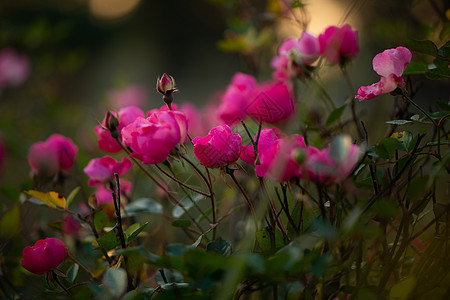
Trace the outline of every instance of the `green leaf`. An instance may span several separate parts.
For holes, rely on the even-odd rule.
[[[405,71],[404,71],[403,75],[414,75],[425,74],[429,69],[428,70],[428,66],[426,63],[414,61],[411,61],[408,65]]]
[[[78,274],[79,269],[79,265],[75,263],[68,269],[67,274],[67,279],[71,282],[73,283],[75,280]]]
[[[178,206],[178,205],[173,208],[172,213],[173,217],[178,219],[179,218],[185,214],[184,210],[185,209],[187,211],[193,207],[194,206],[192,202],[189,198],[186,198],[181,201],[181,202],[184,208],[184,209],[182,207]],[[198,203],[199,202],[204,199],[205,199],[205,197],[201,195],[196,195],[198,196],[193,197],[194,202]]]
[[[275,232],[274,236],[275,240],[273,241],[271,240],[271,236],[266,228],[257,232],[256,233],[256,238],[261,250],[266,251],[272,249],[272,241],[275,248],[279,248],[285,245],[284,244],[283,238],[281,232],[277,229]]]
[[[411,276],[397,283],[391,288],[390,295],[390,299],[400,300],[404,300],[409,299],[409,296],[416,286],[416,284],[417,280],[413,277]]]
[[[437,67],[439,68],[432,69],[425,73],[426,77],[433,80],[437,80],[445,78],[450,78],[450,68],[446,67]]]
[[[120,237],[117,229],[115,227],[114,229],[107,233],[97,239],[98,244],[103,248],[106,250],[110,250],[120,245],[121,245]]]
[[[393,138],[389,137],[388,138],[384,138],[379,144],[375,146],[375,150],[379,157],[386,159],[391,159],[394,155],[399,143],[398,139]]]
[[[430,187],[429,185],[430,179],[428,176],[421,176],[419,177],[413,178],[409,183],[407,189],[406,194],[409,199],[413,202],[414,202],[423,198]]]
[[[151,299],[152,295],[155,293],[155,289],[143,286],[141,286],[125,294],[122,300],[146,300]]]
[[[188,228],[191,224],[192,223],[188,220],[176,220],[172,222],[172,226],[182,228]]]
[[[334,122],[340,118],[345,109],[347,105],[340,106],[342,107],[337,108],[330,113],[328,117],[326,122],[326,126],[328,126],[332,124]]]
[[[133,216],[149,213],[154,214],[162,214],[163,212],[163,208],[161,204],[152,199],[148,198],[141,198],[134,201],[132,202],[125,207],[126,214],[124,215]]]
[[[400,143],[398,147],[399,150],[408,151],[408,150],[411,145],[411,144],[413,137],[412,133],[408,131],[403,131],[401,132],[397,132],[392,134],[391,138],[396,138]]]
[[[386,121],[387,124],[400,125],[410,124],[414,122],[407,120],[392,120],[390,121]]]
[[[94,216],[94,225],[97,231],[100,232],[106,227],[109,226],[113,223],[110,219],[108,215],[108,214],[103,211],[97,211]]]
[[[119,269],[108,269],[105,274],[103,281],[103,283],[107,290],[110,295],[120,298],[120,294],[121,295],[126,291],[127,285],[127,275],[125,270],[121,268],[117,268]]]
[[[420,40],[422,41],[416,40],[410,40],[399,43],[405,46],[411,50],[417,52],[434,56],[438,55],[437,47],[436,46],[432,41],[428,40]]]
[[[67,208],[69,208],[70,205],[79,191],[80,189],[80,187],[76,187],[76,188],[72,190],[72,191],[67,198],[66,207]]]
[[[188,250],[193,248],[192,246],[179,243],[173,243],[168,245],[166,251],[168,256],[175,257],[180,257],[184,255]]]
[[[127,241],[130,242],[141,232],[142,232],[144,228],[148,225],[148,222],[144,223],[146,224],[141,225],[138,223],[136,223],[130,226],[126,231]]]
[[[119,249],[115,251],[115,254],[120,255],[126,256],[131,258],[134,257],[138,257],[142,258],[145,263],[153,265],[157,263],[160,257],[150,252],[145,248],[141,246],[136,246],[138,247],[128,247],[125,249]]]
[[[436,103],[440,109],[441,108],[444,111],[450,111],[450,101],[449,103],[445,103],[440,101],[436,101]]]
[[[347,157],[349,152],[352,145],[352,140],[350,136],[348,135],[340,135],[336,137],[335,137],[331,143],[330,148],[330,155],[333,160],[339,163],[343,162]]]
[[[155,276],[155,280],[157,284],[161,285],[169,283],[180,283],[184,282],[184,278],[182,274],[179,272],[175,270],[164,269],[160,269],[156,272]]]
[[[9,238],[19,233],[20,233],[20,213],[19,206],[15,205],[12,207],[3,214],[0,220],[0,237],[5,238]]]
[[[230,243],[223,239],[219,237],[218,239],[207,244],[206,251],[209,252],[218,253],[226,256],[231,254],[232,250],[232,247]]]

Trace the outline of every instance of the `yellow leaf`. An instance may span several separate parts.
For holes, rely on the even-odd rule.
[[[66,204],[66,199],[62,196],[60,195],[56,192],[50,191],[52,192],[45,193],[33,190],[32,190],[25,192],[29,195],[45,203],[51,207],[56,208],[56,207],[65,208]]]
[[[391,289],[389,299],[392,300],[404,300],[409,299],[409,296],[414,289],[416,285],[416,280],[415,278],[411,276],[395,284]]]

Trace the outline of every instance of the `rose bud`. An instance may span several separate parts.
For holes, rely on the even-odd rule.
[[[23,251],[23,257],[21,261],[21,265],[30,272],[40,275],[50,271],[56,268],[65,258],[67,256],[67,252],[64,243],[60,240],[56,238],[45,238],[47,239],[37,241],[34,246],[30,247],[25,247]]]

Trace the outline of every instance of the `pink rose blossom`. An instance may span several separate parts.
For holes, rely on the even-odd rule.
[[[98,145],[100,149],[106,152],[111,153],[117,153],[123,150],[122,149],[118,142],[112,137],[110,131],[103,128],[107,128],[107,123],[106,116],[103,121],[102,126],[99,125],[94,128],[94,130],[98,138]],[[118,113],[111,112],[119,121],[117,128],[120,134],[122,129],[132,122],[138,117],[143,117],[144,113],[141,109],[135,106],[128,106],[120,109]],[[121,141],[121,136],[119,133],[119,138]]]
[[[123,141],[125,145],[131,148],[133,152],[131,156],[140,160],[145,164],[155,164],[163,162],[167,158],[171,151],[177,144],[184,143],[187,136],[187,122],[186,115],[179,111],[156,110],[152,112],[148,118],[139,117],[132,123],[123,128],[121,132]]]
[[[206,137],[197,137],[192,140],[194,147],[194,154],[202,165],[209,168],[215,168],[222,167],[234,162],[239,159],[241,148],[241,139],[240,135],[236,133],[232,133],[231,128],[227,125],[212,128]]]
[[[137,85],[130,85],[122,89],[112,90],[108,92],[108,102],[110,106],[113,110],[118,110],[124,107],[131,106],[140,107],[144,106],[147,101],[147,94],[146,90],[142,87]]]
[[[283,182],[300,175],[300,166],[293,160],[294,152],[298,147],[306,148],[303,137],[296,135],[279,138],[269,147],[265,149],[262,148],[259,154],[261,164],[257,165],[255,169],[257,176],[267,178],[279,182]]]
[[[113,206],[113,199],[111,190],[108,189],[103,186],[105,185],[99,185],[96,190],[95,193],[97,205],[98,207],[102,206],[107,205]],[[129,181],[122,179],[120,181],[121,194],[124,195],[130,195],[132,189],[132,185]]]
[[[56,268],[67,256],[67,252],[64,244],[61,240],[54,238],[47,238],[43,240],[39,240],[31,247],[25,247],[23,250],[23,257],[21,261],[21,265],[30,272],[40,275],[50,271]]]
[[[126,157],[123,158],[121,162],[116,161],[115,159],[109,156],[106,156],[101,158],[92,159],[84,169],[84,172],[90,177],[89,184],[91,186],[95,186],[100,184],[104,184],[110,182],[114,180],[114,173],[117,173],[120,177],[126,174],[132,165],[130,160]]]
[[[50,177],[55,175],[60,172],[68,171],[73,167],[78,149],[71,139],[70,139],[58,134],[54,134],[45,141],[37,142],[30,147],[28,155],[28,161],[34,173],[44,176]]]
[[[380,81],[369,86],[362,86],[358,89],[358,93],[355,97],[360,101],[372,99],[386,93],[392,92],[399,86],[404,87],[404,79],[401,77],[407,66],[411,60],[412,56],[411,52],[406,47],[398,47],[394,49],[388,49],[376,55],[373,60],[373,68],[381,77]]]
[[[292,92],[289,86],[282,82],[268,82],[260,85],[253,97],[248,103],[248,105],[245,110],[247,114],[254,118],[255,120],[264,122],[270,124],[276,124],[292,116],[294,112],[294,100]]]
[[[341,27],[331,26],[325,29],[324,33],[320,34],[318,38],[320,46],[320,54],[326,58],[329,62],[333,64],[338,63],[342,64],[346,60],[350,58],[355,57],[359,52],[357,32],[351,29],[350,25],[345,25]]]
[[[253,95],[257,87],[257,83],[254,77],[246,74],[240,73],[236,73],[233,77],[231,82],[228,86],[227,89],[223,95],[221,100],[221,104],[218,110],[219,118],[226,124],[230,126],[234,125],[244,119],[247,115],[245,110],[247,105],[248,101],[253,98]]]
[[[295,76],[297,72],[296,67],[302,68],[306,65],[310,65],[319,57],[320,49],[318,39],[312,35],[304,31],[298,41],[294,38],[289,38],[283,41],[278,50],[278,56],[274,57],[271,62],[271,66],[276,69],[274,72],[273,77],[278,80],[284,81],[288,79],[292,76]]]
[[[0,90],[6,87],[11,86],[18,86],[23,84],[29,75],[30,71],[30,63],[28,57],[16,53],[13,49],[7,48],[0,51]]]
[[[258,144],[258,152],[263,151],[268,148],[276,141],[284,136],[277,128],[270,129],[266,128],[261,130],[259,139]],[[256,164],[255,163],[254,146],[243,145],[241,151],[240,159],[252,165]],[[256,142],[258,136],[255,136],[254,141]]]

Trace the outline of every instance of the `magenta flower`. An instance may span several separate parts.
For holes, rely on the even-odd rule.
[[[376,55],[373,60],[373,68],[381,77],[380,81],[369,86],[362,86],[358,89],[358,93],[355,97],[360,101],[372,99],[386,93],[393,92],[398,86],[403,87],[405,83],[403,78],[401,77],[407,66],[411,60],[412,56],[411,52],[406,47],[398,47],[394,49],[388,49]]]
[[[67,252],[64,243],[60,240],[56,238],[47,238],[43,240],[39,240],[31,247],[25,247],[23,250],[23,257],[21,261],[21,265],[30,272],[40,275],[50,271],[54,269],[64,260],[67,255]]]
[[[257,90],[252,99],[248,102],[248,106],[245,110],[247,114],[254,118],[255,120],[264,122],[270,124],[276,124],[287,119],[294,114],[294,99],[290,87],[286,84],[282,82],[268,82],[260,85]]]
[[[121,132],[123,143],[130,148],[134,152],[130,155],[140,160],[145,164],[155,164],[163,162],[168,156],[173,148],[177,145],[186,141],[187,133],[187,122],[186,115],[179,111],[154,110],[148,118],[139,117],[132,123],[123,128]]]
[[[293,159],[297,147],[306,148],[303,137],[296,135],[291,136],[283,137],[275,141],[271,146],[266,149],[262,148],[259,154],[261,164],[256,166],[255,169],[257,176],[261,177],[265,177],[274,181],[283,182],[300,175],[300,167]]]
[[[30,63],[28,57],[17,53],[13,49],[7,48],[0,51],[0,90],[6,87],[11,86],[18,86],[24,83],[28,77],[30,72]]]
[[[194,147],[194,154],[202,165],[209,168],[215,168],[222,167],[234,162],[239,159],[241,148],[241,139],[240,135],[236,133],[232,133],[231,129],[228,125],[224,125],[213,128],[209,131],[208,135],[202,138],[201,137],[197,137],[192,140]]]
[[[331,26],[325,29],[324,33],[320,34],[318,38],[320,46],[320,54],[326,58],[329,62],[333,64],[338,63],[342,64],[344,62],[348,59],[356,56],[359,52],[357,32],[351,29],[350,25],[345,25],[341,27]]]
[[[206,134],[207,130],[205,127],[204,116],[201,111],[198,110],[195,106],[190,103],[186,102],[181,105],[180,110],[181,111],[186,114],[187,119],[188,127],[188,133],[192,136],[198,136]]]
[[[284,136],[277,128],[270,129],[266,128],[261,130],[259,139],[258,144],[258,152],[263,151],[268,148],[276,141]],[[252,165],[256,165],[255,164],[254,146],[242,145],[240,159]],[[256,143],[257,136],[255,136],[254,139]]]
[[[58,134],[54,134],[45,141],[37,142],[30,147],[28,155],[28,161],[34,173],[47,177],[51,177],[60,172],[68,171],[73,167],[78,149],[71,139],[70,139]]]
[[[102,206],[106,206],[111,209],[109,210],[114,210],[112,192],[103,185],[99,185],[96,189],[95,193],[97,205],[98,207]],[[121,194],[124,195],[131,195],[132,185],[129,181],[122,179],[120,181]]]
[[[231,82],[228,86],[225,92],[222,97],[220,106],[218,110],[219,118],[227,125],[232,126],[244,119],[245,119],[247,115],[245,110],[247,106],[249,99],[253,98],[253,95],[257,87],[256,79],[252,76],[246,74],[240,73],[236,73],[233,77]]]
[[[118,142],[111,136],[111,132],[109,130],[105,130],[108,126],[108,121],[106,116],[102,123],[102,126],[99,125],[94,128],[94,130],[98,138],[98,145],[100,149],[106,152],[111,153],[117,153],[123,150],[122,149]],[[128,106],[120,109],[118,113],[110,112],[114,117],[118,118],[119,122],[117,129],[119,133],[119,140],[121,140],[121,136],[120,134],[121,130],[129,124],[133,122],[137,117],[143,117],[144,113],[141,109],[135,106]]]
[[[90,177],[89,184],[90,186],[94,186],[102,184],[108,183],[114,180],[114,172],[121,176],[125,175],[131,167],[131,161],[127,157],[123,157],[121,162],[116,161],[115,159],[109,156],[106,156],[101,158],[92,159],[84,169],[84,172]]]
[[[274,57],[271,62],[271,66],[276,69],[273,74],[274,78],[281,81],[284,81],[297,74],[297,68],[304,68],[304,66],[312,64],[320,56],[320,46],[317,38],[310,34],[304,31],[299,39],[291,38],[284,40],[278,50],[278,56]]]

